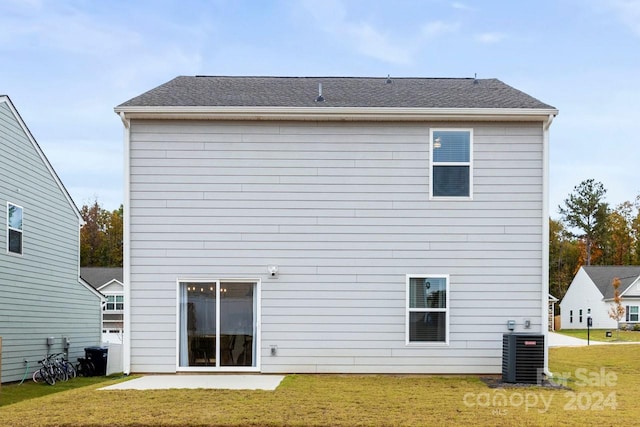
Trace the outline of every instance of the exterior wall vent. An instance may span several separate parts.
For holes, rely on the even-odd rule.
[[[528,334],[503,334],[503,343],[502,378],[503,382],[512,383],[540,384],[542,380],[542,375],[544,368],[544,335]]]
[[[318,95],[315,100],[315,102],[324,102],[325,100],[322,94],[322,83],[319,83],[318,86]]]

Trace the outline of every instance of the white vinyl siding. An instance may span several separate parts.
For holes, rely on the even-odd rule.
[[[613,304],[607,301],[603,301],[603,295],[585,271],[584,268],[580,268],[573,279],[571,284],[568,289],[560,304],[561,324],[565,327],[569,327],[579,329],[587,329],[587,324],[583,315],[585,308],[590,309],[594,329],[608,329],[617,327],[617,322],[609,317],[609,311]]]
[[[542,186],[542,124],[517,123],[461,123],[459,129],[473,129],[473,199],[430,200],[430,129],[454,127],[449,123],[279,122],[232,122],[132,120],[130,131],[130,189],[131,319],[131,372],[176,372],[176,280],[180,278],[251,277],[262,278],[261,372],[441,372],[500,373],[502,336],[508,319],[515,319],[519,331],[525,319],[531,320],[533,332],[547,326],[542,317]],[[406,346],[406,274],[414,272],[447,272],[455,285],[450,292],[448,346]],[[268,265],[279,266],[279,278],[268,279]],[[277,356],[270,356],[270,346],[277,346]]]

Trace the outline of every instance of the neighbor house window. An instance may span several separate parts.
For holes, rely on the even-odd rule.
[[[631,322],[638,322],[639,320],[639,307],[637,306],[627,306],[627,312],[626,321]]]
[[[431,198],[472,198],[472,145],[473,133],[471,129],[432,129],[430,133],[431,163],[430,180]]]
[[[448,343],[449,303],[449,275],[407,275],[406,289],[407,295],[406,301],[407,309],[406,327],[407,331],[407,344],[416,343]]]
[[[9,253],[19,254],[23,254],[23,208],[8,202],[7,207],[7,249]]]
[[[573,323],[573,310],[570,310],[570,314],[569,321],[571,323]]]
[[[106,296],[107,301],[104,307],[105,312],[106,311],[124,310],[124,296],[122,295],[110,295]]]
[[[582,323],[583,321],[583,311],[581,308],[579,311],[579,323]]]

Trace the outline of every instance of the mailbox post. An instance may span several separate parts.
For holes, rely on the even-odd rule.
[[[588,341],[588,345],[590,345],[590,329],[592,326],[592,317],[590,316],[587,317]]]

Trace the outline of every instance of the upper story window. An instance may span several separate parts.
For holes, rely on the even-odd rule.
[[[449,309],[448,305],[449,275],[407,275],[407,310],[406,314],[407,344],[420,343],[448,343],[449,323]]]
[[[23,208],[8,202],[7,207],[7,252],[22,255],[23,251]]]
[[[104,310],[107,311],[112,311],[123,310],[124,308],[124,296],[122,295],[109,295],[107,296],[106,297],[106,303],[104,306]]]
[[[463,198],[470,199],[472,195],[472,159],[473,133],[472,129],[432,129],[430,133],[430,151],[431,165],[430,178],[431,198]]]

